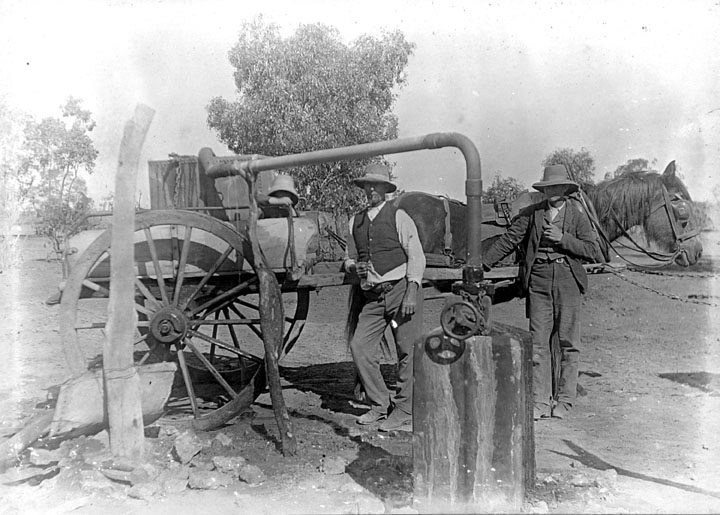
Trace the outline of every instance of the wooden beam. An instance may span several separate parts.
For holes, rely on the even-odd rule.
[[[284,402],[280,380],[278,360],[282,349],[284,326],[284,307],[282,303],[282,293],[276,277],[269,265],[259,243],[257,225],[259,211],[256,196],[258,188],[256,178],[253,174],[248,174],[247,178],[250,195],[250,216],[248,228],[248,234],[259,284],[259,313],[265,353],[265,367],[270,395],[282,445],[282,451],[285,456],[295,455],[297,451],[297,445],[288,411]]]
[[[132,119],[126,123],[120,149],[118,166],[115,182],[115,189],[111,247],[111,283],[103,358],[103,369],[105,388],[105,403],[109,426],[109,435],[111,451],[115,456],[139,459],[144,455],[144,437],[140,380],[133,360],[133,333],[137,316],[134,305],[134,247],[133,243],[136,177],[142,146],[155,111],[141,103],[136,108]]]

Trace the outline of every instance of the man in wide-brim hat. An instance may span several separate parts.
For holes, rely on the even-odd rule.
[[[579,203],[569,200],[568,195],[578,190],[578,184],[570,179],[564,165],[556,164],[544,168],[542,180],[533,184],[534,188],[542,192],[544,199],[521,210],[505,234],[500,237],[483,256],[483,266],[488,269],[514,251],[521,243],[525,251],[524,259],[520,264],[521,285],[526,298],[526,308],[533,345],[533,363],[534,419],[564,418],[575,404],[579,367],[580,329],[580,312],[582,296],[589,284],[582,260],[592,261],[598,254],[598,244],[587,215],[583,212]],[[552,339],[556,336],[559,341],[561,357],[557,398],[553,396],[552,385],[553,377],[551,351]]]
[[[413,345],[422,332],[422,281],[425,265],[425,257],[415,224],[406,212],[386,200],[386,194],[395,191],[396,187],[390,180],[389,170],[383,163],[367,165],[362,176],[353,181],[366,195],[368,206],[350,219],[344,270],[359,278],[360,285],[352,287],[358,301],[352,305],[362,308],[354,312],[356,324],[354,331],[350,330],[350,347],[357,374],[371,408],[356,420],[358,424],[368,426],[379,424],[380,431],[412,430],[413,370]],[[388,389],[380,370],[381,340],[389,324],[393,333],[398,359],[398,377],[394,396]]]

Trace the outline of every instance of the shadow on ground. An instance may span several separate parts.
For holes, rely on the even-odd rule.
[[[321,407],[335,412],[356,415],[360,415],[368,409],[356,403],[350,404],[354,400],[355,374],[354,364],[350,361],[345,361],[298,367],[281,367],[280,373],[283,379],[291,383],[290,388],[303,392],[310,392],[319,396],[322,402]],[[381,366],[381,371],[388,387],[391,391],[394,389],[397,376],[395,364],[385,364]]]
[[[672,487],[686,491],[705,495],[717,498],[720,498],[720,492],[712,491],[690,485],[685,484],[636,472],[613,465],[596,455],[591,453],[575,443],[568,440],[562,440],[575,454],[568,454],[555,451],[550,451],[557,454],[577,461],[587,467],[601,471],[614,469],[619,475]]]

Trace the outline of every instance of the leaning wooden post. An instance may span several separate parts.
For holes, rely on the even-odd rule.
[[[280,380],[278,361],[283,342],[284,318],[284,311],[280,286],[260,247],[257,232],[258,209],[257,200],[257,184],[256,177],[252,172],[247,174],[246,179],[249,187],[250,203],[250,216],[248,228],[248,233],[259,285],[259,313],[265,353],[265,363],[267,379],[269,389],[275,417],[282,444],[282,451],[285,456],[294,455],[297,451],[297,445],[294,436],[291,421],[284,402]]]
[[[473,336],[462,342],[448,339],[439,328],[416,342],[414,357],[413,456],[414,466],[414,507],[422,513],[464,513],[519,512],[525,492],[534,479],[534,455],[532,413],[527,404],[530,354],[521,342],[507,334],[494,334],[490,336]]]
[[[114,208],[112,220],[111,259],[111,283],[103,358],[103,367],[105,391],[105,403],[108,421],[111,452],[116,456],[138,459],[144,455],[144,437],[140,382],[133,358],[134,321],[137,316],[134,305],[135,279],[133,244],[136,176],[142,145],[155,111],[140,103],[136,108],[132,119],[126,123],[120,149],[118,166],[115,182]]]

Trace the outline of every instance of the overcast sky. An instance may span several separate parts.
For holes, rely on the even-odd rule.
[[[526,0],[481,3],[476,0],[447,2],[375,0],[353,1],[124,1],[60,2],[0,0],[0,94],[10,105],[36,116],[59,116],[59,107],[69,94],[80,98],[99,124],[93,134],[100,156],[96,173],[87,181],[95,199],[111,193],[122,129],[138,102],[151,106],[156,112],[144,148],[138,186],[147,202],[147,159],[165,159],[169,153],[196,154],[201,147],[211,146],[218,155],[230,153],[206,127],[206,105],[213,96],[234,97],[233,70],[226,57],[237,36],[241,21],[260,13],[290,33],[301,23],[321,22],[337,27],[348,41],[363,33],[378,34],[382,28],[401,30],[417,46],[407,69],[409,81],[399,93],[395,111],[400,121],[400,138],[447,131],[464,133],[479,147],[485,185],[498,173],[530,185],[540,178],[542,158],[558,147],[588,148],[597,164],[597,179],[633,157],[657,161],[658,170],[675,158],[693,197],[700,200],[712,200],[712,189],[720,184],[720,8],[718,0],[587,1],[537,2]],[[399,187],[464,198],[464,163],[453,150],[437,150],[394,156]]]

